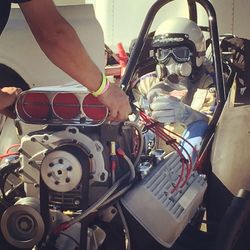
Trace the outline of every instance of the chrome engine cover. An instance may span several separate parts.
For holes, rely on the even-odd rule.
[[[204,176],[199,174],[194,170],[184,186],[172,193],[173,186],[180,174],[181,170],[181,163],[179,155],[174,151],[163,160],[140,182],[122,198],[122,202],[125,207],[131,214],[146,230],[153,237],[162,245],[166,247],[171,247],[189,222],[196,212],[202,201],[204,193],[207,187],[207,183]]]

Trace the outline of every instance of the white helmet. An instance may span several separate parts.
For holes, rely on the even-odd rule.
[[[206,44],[204,36],[202,31],[196,23],[186,18],[177,17],[165,20],[157,29],[153,37],[152,46],[157,49],[156,51],[156,56],[159,61],[163,60],[171,55],[176,61],[181,63],[190,60],[194,66],[199,67],[203,64],[205,57],[206,48]],[[165,50],[158,49],[159,48],[165,48]],[[167,48],[174,48],[176,49],[168,49]],[[176,48],[181,48],[180,51]]]

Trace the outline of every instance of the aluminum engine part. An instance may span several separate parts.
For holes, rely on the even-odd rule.
[[[44,223],[42,218],[40,214],[40,207],[39,202],[36,198],[26,197],[22,198],[18,201],[12,206],[6,209],[2,216],[1,221],[1,229],[4,236],[7,241],[12,245],[18,248],[27,249],[31,248],[38,243],[42,239],[44,232]]]
[[[80,241],[81,223],[79,223],[79,222],[72,225],[61,233],[60,232],[58,236],[55,243],[55,248],[59,250],[65,250],[78,249],[79,247]],[[90,250],[98,250],[104,241],[106,237],[106,234],[103,229],[96,225],[92,225],[91,227],[88,227],[87,244],[87,249]],[[71,218],[68,216],[56,210],[50,210],[51,216],[53,221],[53,225],[51,225],[52,230],[62,223],[70,220]]]
[[[147,161],[140,163],[137,167],[137,169],[139,172],[142,178],[143,178],[148,175],[148,174],[151,170],[153,166],[153,164]]]
[[[43,160],[41,166],[41,175],[44,182],[49,188],[55,191],[60,192],[67,192],[73,190],[79,184],[82,177],[82,167],[80,161],[72,154],[64,150],[56,150],[47,154]]]
[[[204,193],[207,187],[207,183],[204,176],[194,171],[184,186],[173,193],[172,194],[173,186],[178,180],[181,170],[182,165],[179,157],[177,153],[173,152],[161,162],[140,182],[122,198],[122,202],[125,207],[140,224],[161,244],[166,247],[171,247],[186,226],[197,210],[202,201]]]
[[[25,186],[25,190],[28,196],[33,196],[38,197],[39,192],[39,180],[40,170],[42,163],[47,154],[49,160],[50,158],[49,153],[64,145],[76,145],[82,148],[89,157],[90,163],[90,174],[91,176],[90,183],[99,182],[101,183],[106,181],[108,177],[108,173],[105,168],[105,165],[103,155],[103,147],[100,141],[91,138],[80,132],[77,127],[67,127],[66,129],[58,132],[52,132],[44,130],[38,131],[28,135],[24,136],[21,141],[20,153],[21,155],[21,164],[23,167],[22,173],[24,177]],[[63,154],[61,156],[62,158],[66,157],[67,161],[71,161],[74,157],[69,157]],[[79,163],[76,164],[77,173],[80,173]],[[54,158],[58,158],[54,155],[51,155],[53,159]],[[64,169],[63,165],[59,166]],[[75,179],[74,184],[78,181]],[[45,170],[42,171],[46,172]]]
[[[99,217],[102,221],[107,222],[111,222],[113,220],[117,213],[118,212],[116,207],[112,206],[110,206],[100,213],[99,212]]]

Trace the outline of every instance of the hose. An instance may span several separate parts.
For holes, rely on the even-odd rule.
[[[85,218],[90,214],[97,211],[100,206],[108,200],[119,186],[121,185],[122,181],[128,177],[128,174],[126,174],[114,183],[112,187],[95,203],[80,215],[68,222],[69,226],[74,224],[75,223],[80,221]],[[135,171],[134,166],[130,159],[125,155],[123,155],[124,158],[127,162],[130,169],[130,176],[129,183],[130,183],[134,180],[135,176]],[[124,190],[126,189],[121,189]]]
[[[121,184],[123,180],[124,180],[130,175],[126,174],[117,181],[114,184],[104,195],[91,206],[82,213],[69,221],[66,222],[59,225],[54,231],[55,234],[59,234],[60,232],[65,230],[74,224],[81,221],[82,220],[92,213],[96,212],[101,205],[110,197]]]
[[[130,126],[129,127],[135,128],[138,133],[140,141],[140,143],[137,155],[135,161],[134,159],[134,163],[135,167],[137,165],[139,161],[143,150],[144,142],[144,137],[142,133],[142,131],[140,127],[137,123],[131,121],[127,121],[123,124],[126,126]]]
[[[131,245],[130,241],[131,243],[130,235],[127,223],[121,207],[120,202],[121,201],[117,201],[115,204],[117,208],[119,214],[123,225],[125,236],[126,234],[127,242],[127,248],[125,249],[130,250],[131,250]],[[115,174],[115,167],[113,167],[112,170],[112,182],[114,185],[116,177]],[[132,176],[135,176],[135,174],[132,174]],[[133,170],[135,173],[134,169],[134,165],[133,168]],[[123,156],[124,158],[126,157],[124,156]],[[127,164],[130,165],[130,163]],[[131,166],[130,167],[131,169]]]

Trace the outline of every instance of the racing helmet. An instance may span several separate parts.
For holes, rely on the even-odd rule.
[[[152,46],[155,50],[155,54],[156,58],[159,63],[163,63],[171,57],[178,63],[183,63],[191,61],[193,66],[199,67],[203,64],[205,57],[206,48],[206,44],[204,36],[202,31],[196,23],[186,18],[180,17],[176,17],[168,19],[161,23],[155,32],[152,42]]]

